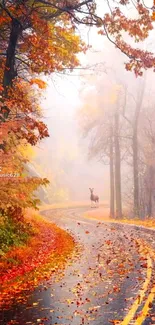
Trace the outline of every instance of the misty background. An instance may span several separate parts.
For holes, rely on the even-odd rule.
[[[89,187],[93,187],[95,191],[99,196],[101,201],[110,201],[110,179],[109,160],[105,149],[96,154],[93,151],[94,149],[92,144],[95,143],[95,137],[102,134],[102,142],[106,136],[107,129],[117,101],[121,100],[119,105],[123,105],[124,98],[126,97],[126,101],[125,106],[126,114],[125,118],[121,116],[120,127],[121,165],[121,173],[123,204],[126,205],[132,201],[133,185],[131,144],[128,140],[131,135],[131,129],[127,121],[133,119],[135,106],[139,92],[145,79],[143,102],[143,107],[140,115],[139,130],[140,148],[147,148],[148,144],[144,130],[147,128],[147,118],[150,113],[150,118],[153,122],[154,114],[154,103],[155,97],[153,89],[154,79],[154,75],[153,71],[149,71],[145,72],[143,77],[136,77],[133,73],[126,71],[124,63],[128,62],[128,58],[117,49],[107,39],[102,36],[97,34],[97,30],[93,28],[80,27],[78,32],[85,41],[90,47],[86,54],[79,54],[81,66],[72,72],[66,71],[60,74],[53,74],[49,79],[42,77],[47,81],[48,86],[41,101],[44,121],[48,126],[50,137],[46,139],[36,148],[31,168],[42,177],[47,177],[50,181],[50,185],[40,195],[45,202],[50,203],[69,201],[88,201],[90,196]],[[152,33],[146,42],[139,44],[140,48],[154,51],[154,36]],[[85,129],[86,125],[88,126],[91,121],[97,123],[96,131],[92,130],[86,134]],[[146,170],[143,163],[140,168],[143,176]],[[102,6],[101,1],[99,1],[99,10]],[[132,40],[128,41],[133,45]]]

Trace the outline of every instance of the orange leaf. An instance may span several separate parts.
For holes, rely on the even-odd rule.
[[[45,89],[47,85],[45,84],[47,83],[40,79],[32,79],[30,82],[31,85],[36,84],[37,84],[40,89]]]

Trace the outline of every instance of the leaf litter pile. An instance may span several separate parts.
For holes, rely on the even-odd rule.
[[[27,324],[36,325],[63,325],[102,324],[102,325],[119,324],[123,319],[138,296],[140,290],[145,282],[147,270],[147,248],[140,238],[136,239],[136,231],[125,226],[96,223],[90,225],[85,223],[67,220],[64,226],[75,234],[82,248],[75,251],[74,257],[69,260],[67,268],[62,270],[59,269],[52,277],[37,288],[24,307],[20,306],[7,318],[7,312],[3,315],[7,325],[14,324],[23,325]],[[10,323],[11,321],[17,323]]]
[[[14,301],[23,303],[27,298],[28,292],[33,290],[41,281],[46,280],[60,267],[63,267],[69,254],[73,251],[75,244],[71,235],[58,227],[54,224],[48,222],[38,216],[35,215],[35,219],[32,221],[34,233],[25,246],[11,248],[1,260],[0,267],[0,289],[1,293],[0,298],[0,307],[5,306],[5,308],[9,307]]]

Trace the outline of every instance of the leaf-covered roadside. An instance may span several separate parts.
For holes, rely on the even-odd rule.
[[[0,266],[0,288],[1,292],[0,305],[2,306],[9,307],[15,300],[24,302],[27,298],[27,293],[40,283],[40,281],[46,280],[58,269],[64,266],[67,258],[73,251],[75,244],[71,235],[53,224],[48,222],[37,215],[27,217],[27,220],[32,227],[30,236],[25,244],[21,246],[13,246],[5,253],[2,251]]]
[[[97,210],[91,210],[93,211],[88,210],[88,211],[84,213],[84,217],[88,218],[89,219],[101,221],[106,221],[116,223],[133,224],[131,225],[143,226],[149,228],[155,229],[155,220],[152,218],[148,218],[147,216],[144,220],[134,217],[136,218],[131,218],[128,216],[127,215],[125,216],[121,219],[117,220],[109,217],[109,210],[104,208],[101,208],[96,211]]]
[[[130,219],[126,218],[122,220],[120,220],[120,222],[125,223],[131,224],[135,225],[142,226],[155,229],[155,220],[153,218],[149,218],[144,220],[136,219],[138,218],[134,219]]]

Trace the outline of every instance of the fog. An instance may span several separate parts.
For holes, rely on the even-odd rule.
[[[50,137],[42,142],[36,151],[35,161],[33,163],[42,175],[47,177],[51,182],[51,193],[50,202],[53,202],[53,196],[56,201],[66,200],[81,201],[86,201],[90,198],[89,187],[93,187],[102,200],[107,200],[109,196],[108,192],[109,186],[109,168],[98,162],[88,160],[88,149],[89,143],[83,140],[82,134],[80,131],[77,116],[79,108],[81,104],[80,99],[80,95],[81,85],[77,83],[77,77],[59,76],[55,78],[54,85],[51,81],[46,93],[44,101],[41,105],[45,108],[44,111],[45,121],[48,126]],[[102,176],[102,183],[101,180],[101,174]]]
[[[102,144],[108,131],[109,122],[113,115],[117,102],[120,108],[125,104],[125,114],[124,118],[120,117],[121,174],[122,192],[124,205],[132,201],[131,197],[134,190],[132,170],[131,143],[126,140],[130,138],[132,132],[127,120],[133,121],[136,104],[140,91],[145,79],[145,84],[143,93],[143,107],[140,114],[139,135],[139,140],[140,150],[143,148],[147,138],[145,138],[143,143],[140,137],[146,127],[146,119],[144,119],[147,110],[151,112],[151,108],[154,104],[154,97],[152,84],[154,83],[154,73],[151,71],[144,73],[143,77],[135,77],[134,73],[126,71],[125,64],[129,59],[117,49],[107,40],[97,34],[94,29],[87,31],[81,28],[80,32],[85,41],[92,45],[85,55],[80,55],[81,65],[80,69],[76,69],[72,72],[67,72],[60,74],[55,74],[47,80],[48,86],[41,101],[43,113],[44,121],[48,125],[50,137],[42,142],[35,151],[35,157],[32,164],[35,169],[41,176],[46,177],[50,180],[50,184],[47,189],[45,201],[49,203],[69,201],[88,201],[90,196],[89,187],[93,187],[95,192],[100,197],[100,201],[110,201],[110,178],[109,159],[107,155],[107,149],[104,145],[101,153],[92,154],[92,150],[93,146],[98,135],[102,133]],[[140,48],[146,48],[152,50],[154,34],[144,44],[140,44]],[[90,123],[96,123],[95,127],[90,128]],[[145,175],[146,168],[140,167]],[[87,132],[85,128],[92,129]]]

